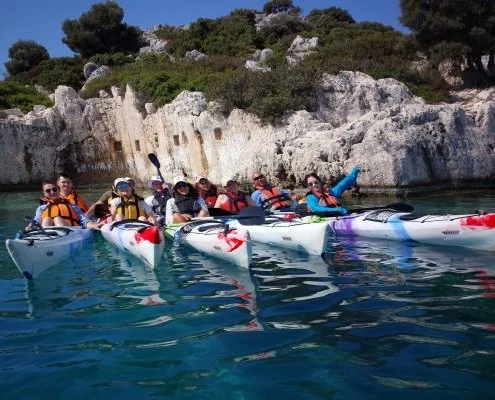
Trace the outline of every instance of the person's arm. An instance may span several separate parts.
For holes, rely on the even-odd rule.
[[[175,203],[175,198],[170,198],[172,199],[167,200],[166,206],[166,210],[165,225],[169,225],[174,222],[175,218],[174,216],[178,213],[181,217],[181,215]],[[182,221],[180,222],[186,222],[184,221],[186,220]]]
[[[198,214],[198,217],[209,217],[209,214],[208,207],[204,199],[200,198],[198,199],[198,203],[201,207],[201,209]]]
[[[41,224],[41,216],[43,211],[48,205],[45,204],[43,205],[38,206],[35,212],[35,216],[33,217],[33,221],[38,222],[36,223]],[[34,228],[30,222],[25,228],[25,229],[23,230],[28,231]]]
[[[217,198],[217,199],[213,207],[214,208],[221,208],[221,205],[226,201],[226,197],[228,197],[224,194],[220,194]],[[245,197],[248,198],[252,201],[250,197],[248,196]]]
[[[262,192],[259,190],[255,190],[251,195],[251,197],[253,201],[256,206],[260,206],[261,208],[261,198]]]
[[[256,205],[252,198],[248,195],[246,195],[245,198],[246,202],[246,206],[256,206]]]
[[[352,171],[343,179],[336,185],[330,189],[329,188],[329,193],[334,196],[338,198],[340,198],[345,191],[349,189],[356,183],[359,172],[359,168],[355,167],[354,167]]]
[[[347,210],[345,208],[341,207],[334,207],[322,206],[318,204],[319,199],[316,195],[312,194],[307,194],[306,196],[306,200],[308,209],[312,212],[335,212],[340,214],[343,215],[347,214]]]
[[[90,219],[86,217],[82,211],[78,206],[74,204],[69,205],[73,208],[77,215],[79,219],[81,226],[87,229],[96,230],[100,230],[102,223],[98,224],[94,223]]]
[[[150,204],[148,204],[145,200],[141,200],[140,203],[141,206],[149,222],[154,224],[157,225],[157,219]]]

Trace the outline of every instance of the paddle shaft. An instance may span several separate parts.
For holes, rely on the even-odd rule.
[[[164,181],[164,179],[161,173],[160,168],[160,163],[157,157],[154,153],[149,153],[148,156],[149,159],[156,168],[158,173],[162,181],[163,183]]]

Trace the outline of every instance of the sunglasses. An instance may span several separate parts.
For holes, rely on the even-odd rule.
[[[126,189],[130,187],[130,184],[126,183],[122,183],[124,184],[120,184],[116,186],[116,189],[119,190]]]
[[[322,183],[319,181],[311,181],[313,182],[308,182],[307,185],[308,187],[317,186],[318,186]]]
[[[258,176],[253,178],[254,181],[257,181],[264,178],[264,175],[260,175]]]
[[[59,189],[58,187],[54,187],[50,188],[47,188],[43,191],[48,194],[49,193],[57,193]]]
[[[187,187],[190,186],[186,183],[184,182],[180,182],[176,184],[175,187],[176,188],[178,189]]]

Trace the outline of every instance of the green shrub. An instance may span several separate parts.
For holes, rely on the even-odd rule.
[[[20,108],[25,113],[26,113],[32,110],[34,105],[44,105],[48,107],[53,105],[49,98],[39,92],[31,86],[24,85],[12,80],[0,81],[0,109]]]

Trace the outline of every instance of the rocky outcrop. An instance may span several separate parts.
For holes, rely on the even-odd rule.
[[[406,86],[393,79],[376,80],[359,72],[343,72],[325,76],[315,99],[315,112],[299,111],[288,116],[282,126],[262,125],[256,116],[235,109],[226,117],[216,112],[216,104],[207,102],[202,93],[184,91],[172,102],[155,110],[128,87],[124,91],[113,88],[112,92],[97,99],[82,100],[72,88],[58,87],[55,93],[55,106],[51,108],[38,108],[25,116],[4,113],[0,121],[0,184],[35,182],[54,175],[61,169],[76,173],[80,183],[101,182],[109,183],[117,176],[133,176],[142,183],[156,171],[147,158],[147,153],[156,152],[162,164],[161,171],[168,181],[181,170],[193,180],[207,175],[214,183],[233,175],[246,180],[253,169],[260,169],[272,179],[299,184],[306,173],[314,171],[326,178],[342,176],[357,164],[362,170],[358,180],[362,192],[387,191],[412,191],[427,187],[459,187],[479,183],[493,184],[495,180],[495,89],[459,93],[455,104],[427,105],[420,99],[413,96]]]

